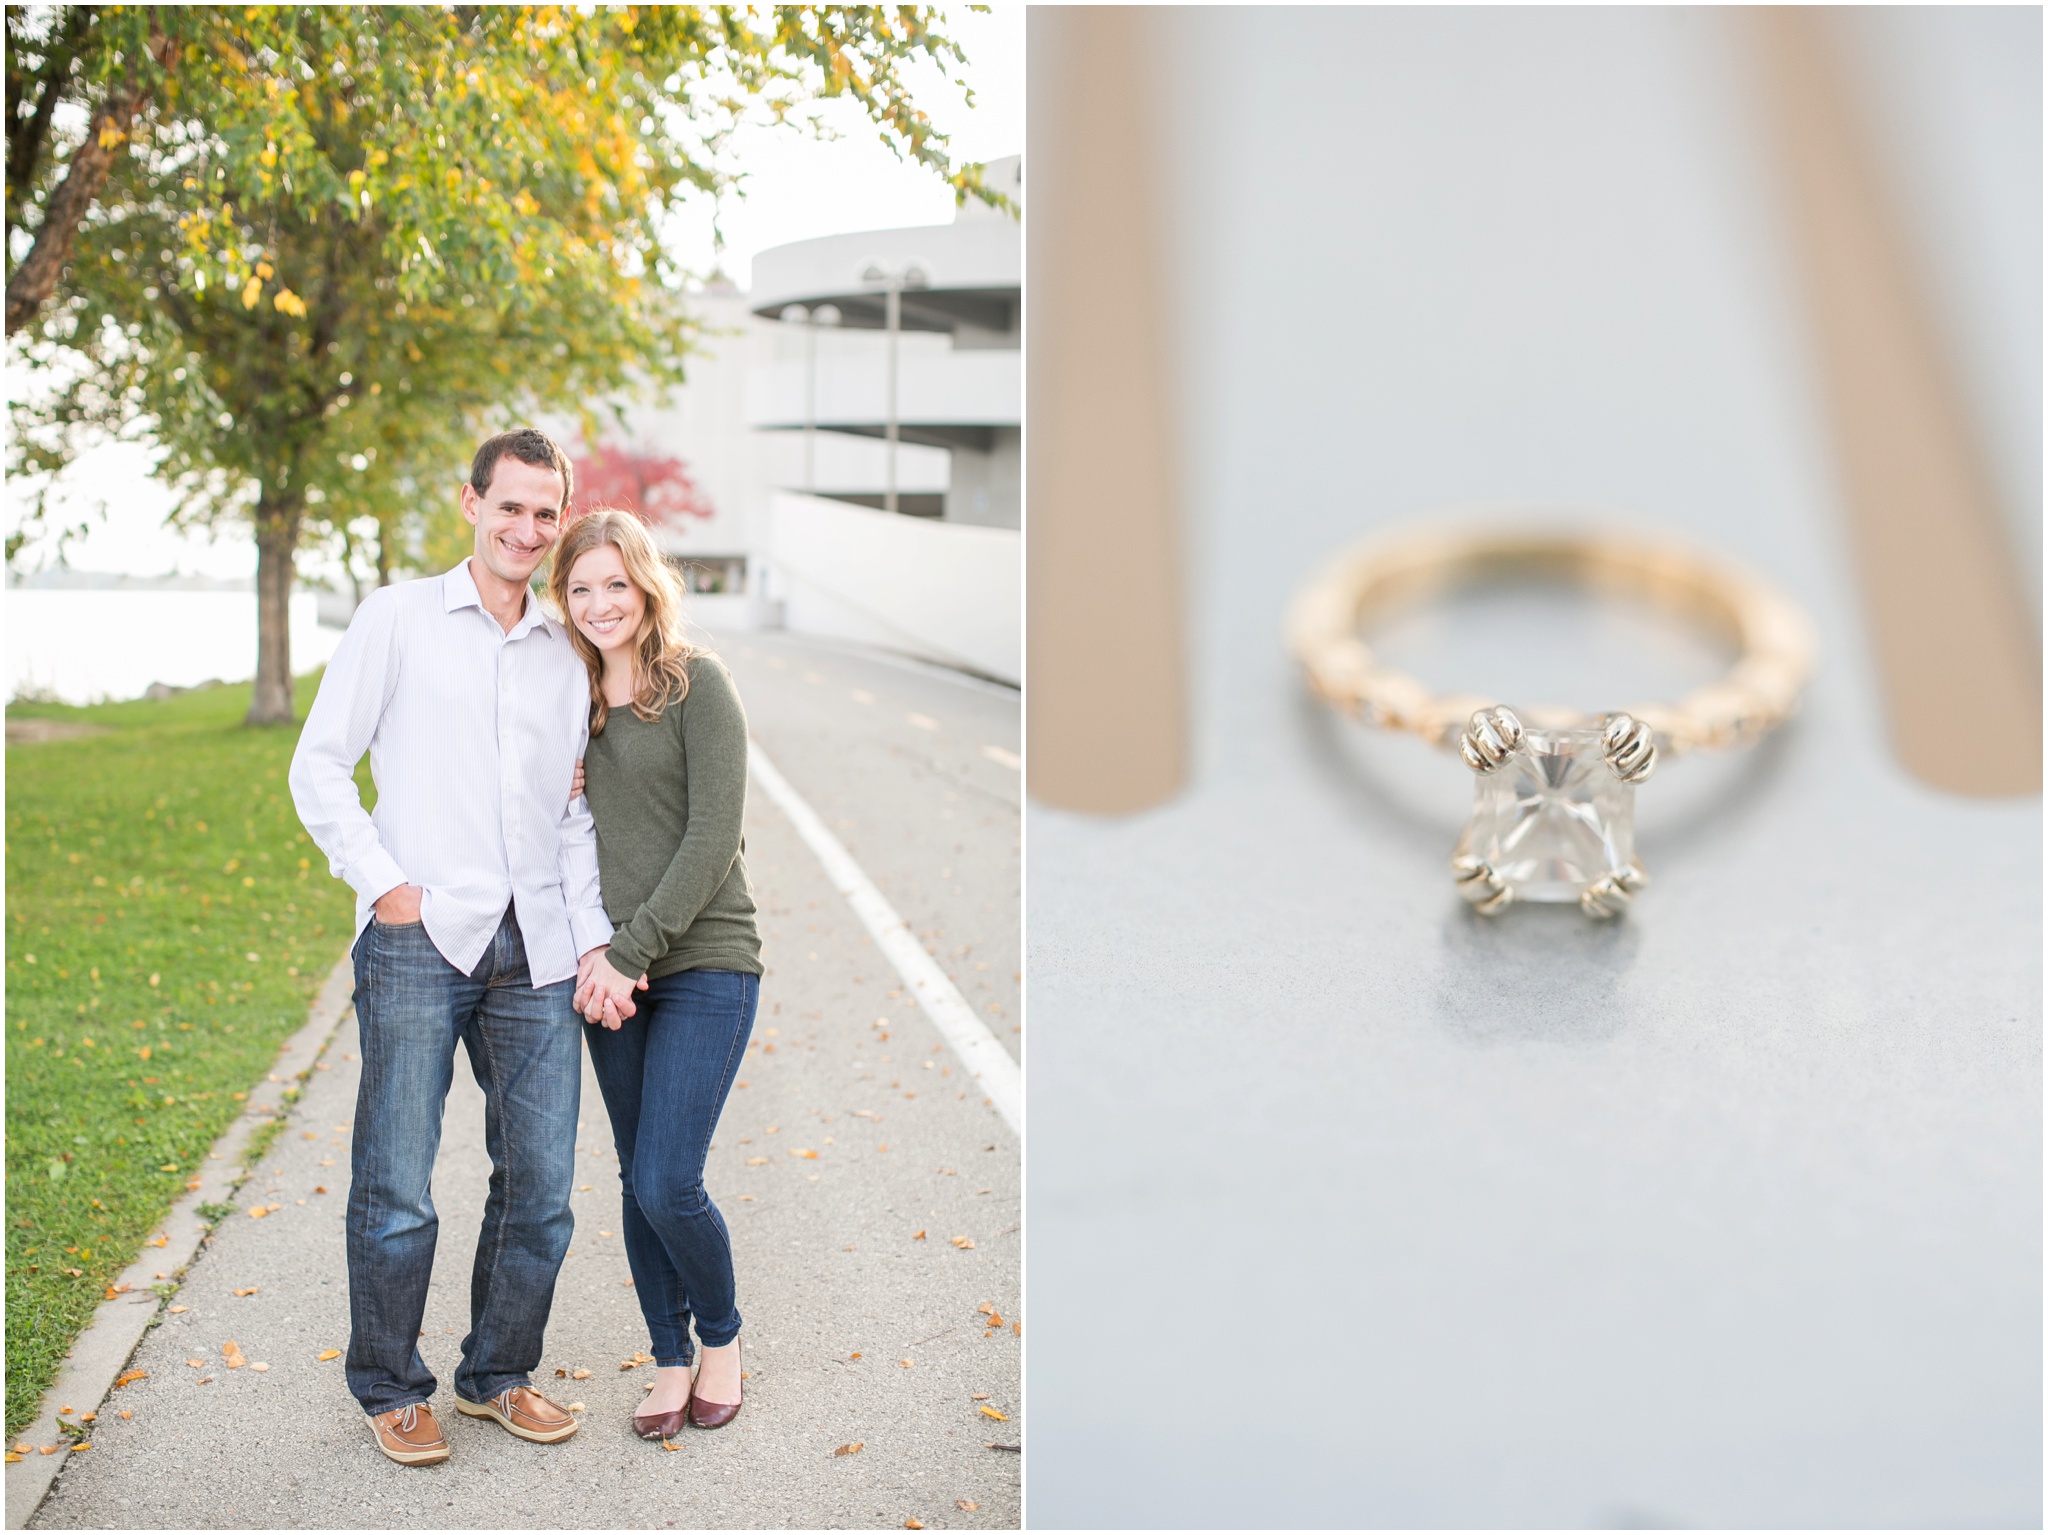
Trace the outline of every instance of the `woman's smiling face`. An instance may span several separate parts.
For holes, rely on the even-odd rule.
[[[634,645],[647,609],[646,595],[630,580],[618,548],[609,544],[598,544],[579,557],[570,572],[565,595],[570,621],[602,653]]]

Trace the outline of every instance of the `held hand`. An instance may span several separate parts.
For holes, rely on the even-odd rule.
[[[408,884],[395,887],[378,898],[373,906],[376,919],[388,925],[402,925],[420,921],[424,891],[422,887]]]
[[[613,967],[604,953],[598,952],[591,958],[588,973],[579,994],[581,998],[579,1009],[588,1022],[604,1023],[608,1008],[621,1020],[634,1016],[636,1010],[631,994],[637,989],[646,989],[647,982],[644,975],[637,981],[630,980]]]
[[[583,759],[578,759],[575,764],[570,789],[570,797],[572,801],[578,796],[583,794],[585,789],[585,775]]]

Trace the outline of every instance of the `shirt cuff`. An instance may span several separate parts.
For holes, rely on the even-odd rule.
[[[359,895],[373,903],[384,894],[408,883],[406,875],[389,854],[379,845],[345,873],[346,880]]]
[[[613,939],[614,929],[608,918],[601,909],[594,907],[571,915],[570,922],[576,953],[579,958],[594,949],[606,946]]]

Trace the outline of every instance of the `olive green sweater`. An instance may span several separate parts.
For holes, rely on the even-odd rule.
[[[703,653],[690,660],[688,693],[653,722],[642,721],[629,707],[611,708],[603,731],[590,740],[585,759],[587,800],[594,819],[603,902],[616,929],[606,957],[621,974],[654,978],[689,969],[723,969],[762,974],[756,910],[743,860],[742,824],[747,776],[747,724],[733,679],[718,658]]]

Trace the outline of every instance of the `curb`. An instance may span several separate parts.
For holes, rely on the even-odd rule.
[[[153,1288],[158,1274],[169,1275],[172,1286],[181,1285],[213,1228],[197,1213],[202,1204],[227,1202],[254,1169],[244,1164],[252,1139],[262,1130],[289,1119],[299,1088],[351,1009],[353,986],[352,960],[345,956],[321,987],[305,1024],[284,1043],[266,1079],[252,1088],[246,1108],[215,1143],[200,1170],[158,1228],[165,1245],[148,1247],[114,1280],[112,1297],[103,1301],[68,1351],[66,1364],[41,1404],[37,1419],[17,1437],[35,1445],[58,1444],[57,1454],[30,1453],[6,1469],[5,1528],[26,1529],[72,1452],[56,1412],[58,1405],[74,1405],[73,1421],[84,1412],[97,1412],[114,1390],[116,1379],[161,1311],[165,1298]]]

